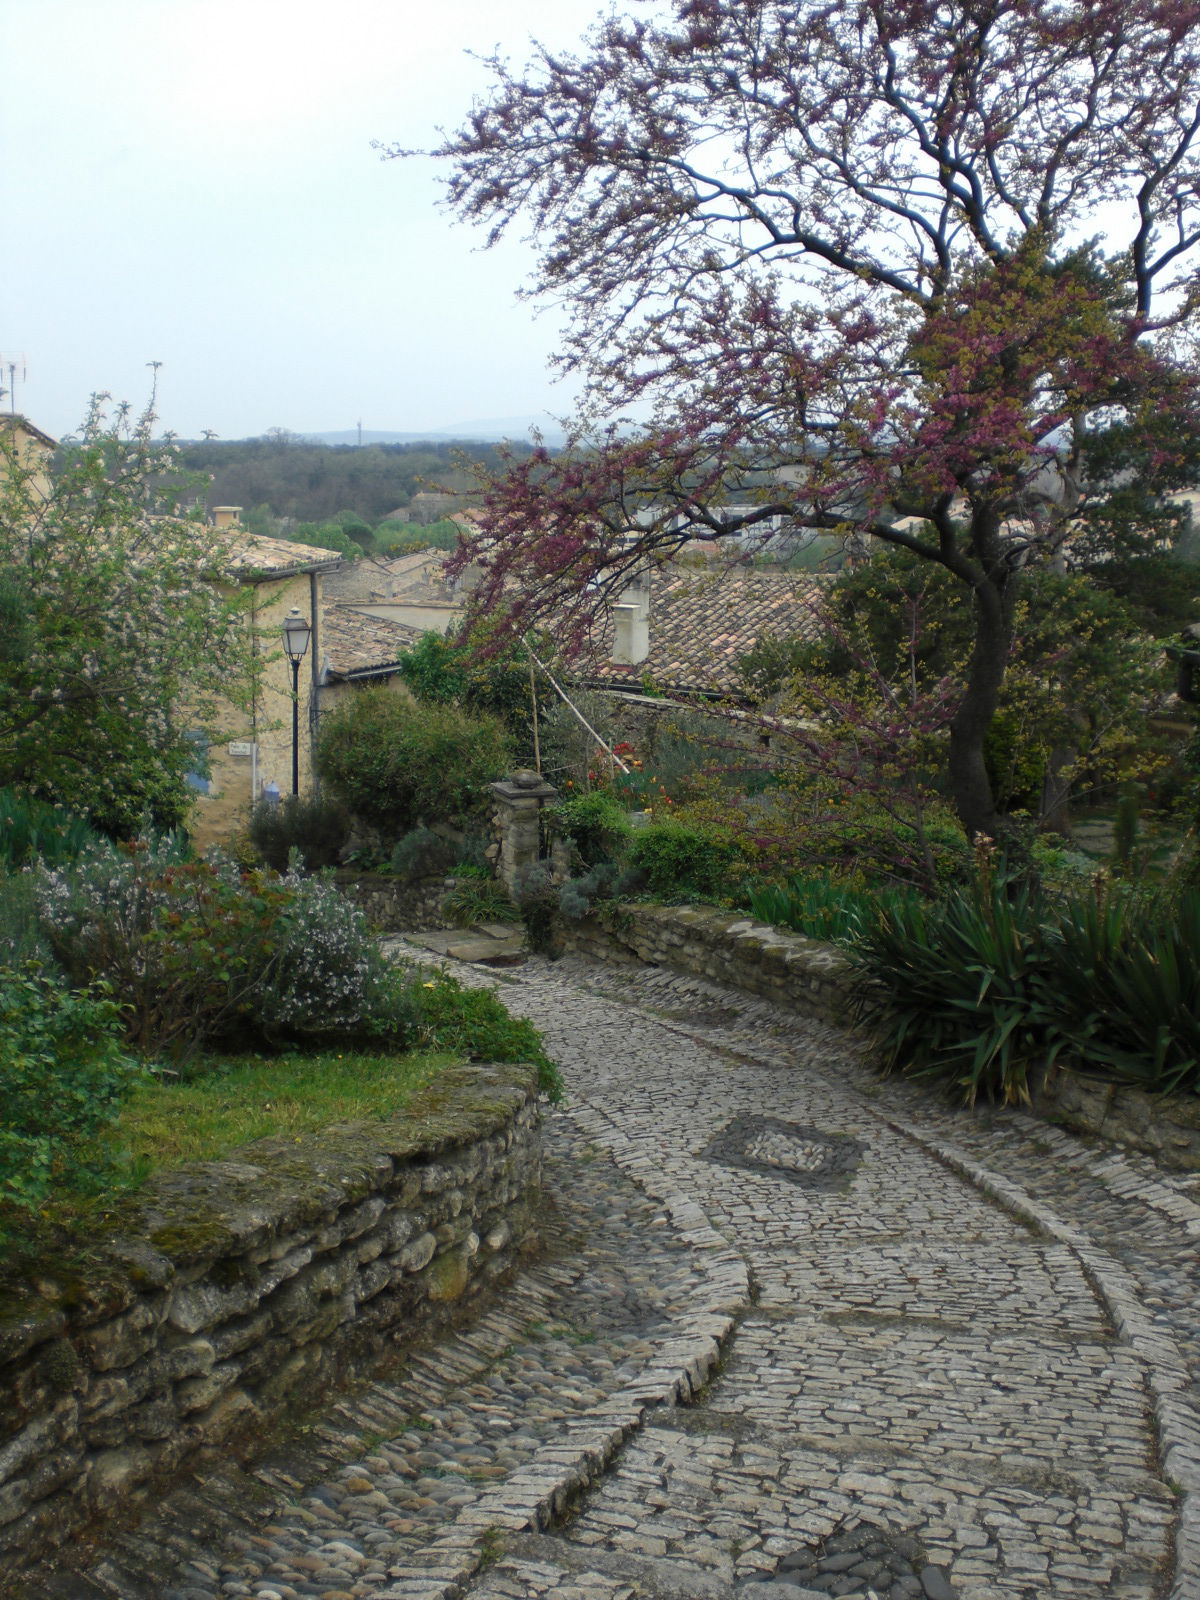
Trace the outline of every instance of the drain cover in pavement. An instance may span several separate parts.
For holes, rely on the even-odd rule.
[[[710,1141],[703,1153],[710,1160],[808,1185],[821,1186],[839,1184],[854,1174],[863,1155],[864,1145],[849,1136],[759,1115],[742,1115],[733,1120]]]

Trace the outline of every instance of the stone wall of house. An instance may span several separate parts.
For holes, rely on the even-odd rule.
[[[564,953],[576,953],[607,961],[657,964],[738,987],[789,1008],[840,1022],[847,1022],[856,985],[845,957],[831,946],[733,914],[705,907],[678,907],[631,904],[612,909],[603,924],[597,916],[563,924],[562,943]]]
[[[611,908],[603,922],[596,916],[563,924],[562,951],[613,963],[649,963],[696,975],[759,995],[787,1008],[846,1026],[854,1026],[853,1000],[860,987],[844,957],[834,947],[739,916],[707,908],[628,905]],[[1200,1171],[1200,1096],[1155,1096],[1067,1070],[1050,1073],[1035,1100],[1034,1112],[1045,1119],[1152,1155],[1176,1170]]]
[[[209,1446],[235,1449],[296,1403],[309,1405],[324,1385],[366,1367],[383,1348],[436,1327],[507,1271],[531,1238],[540,1185],[540,1132],[533,1068],[470,1066],[443,1073],[389,1124],[347,1124],[297,1142],[279,1137],[245,1147],[237,1157],[163,1175],[125,1203],[124,1214],[90,1242],[85,1262],[40,1260],[26,1282],[0,1290],[0,1570],[13,1570],[69,1538],[82,1522],[124,1507]]]

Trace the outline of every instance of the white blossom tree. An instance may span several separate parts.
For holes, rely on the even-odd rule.
[[[135,418],[126,406],[106,411],[106,396],[96,396],[78,436],[61,446],[51,471],[14,426],[0,433],[0,783],[17,786],[86,815],[111,834],[128,834],[147,813],[158,826],[180,823],[187,810],[186,774],[196,766],[196,735],[210,729],[221,703],[244,703],[252,693],[256,665],[242,597],[222,582],[224,552],[218,534],[178,507],[187,488],[172,445],[154,441],[152,405]]]

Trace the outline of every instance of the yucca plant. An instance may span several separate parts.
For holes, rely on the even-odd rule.
[[[1040,983],[1046,1003],[1054,1005],[1063,1034],[1078,1065],[1155,1092],[1200,1092],[1200,891],[1186,890],[1173,902],[1149,901],[1119,887],[1110,887],[1063,907]]]
[[[869,982],[861,1011],[882,1049],[882,1067],[957,1090],[969,1105],[980,1097],[1010,1103],[1030,1100],[1030,1080],[1042,1065],[1051,1063],[1067,1043],[1057,1026],[1053,1001],[1040,979],[1046,963],[1047,942],[1055,936],[1037,895],[1000,874],[932,904],[898,901],[865,926],[851,953]]]

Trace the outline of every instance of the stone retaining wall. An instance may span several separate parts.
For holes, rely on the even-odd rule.
[[[85,1520],[117,1509],[208,1445],[232,1447],[294,1402],[311,1403],[324,1385],[446,1319],[510,1267],[529,1238],[540,1185],[540,1132],[534,1069],[471,1066],[444,1072],[390,1124],[347,1124],[298,1141],[277,1137],[248,1146],[232,1159],[165,1174],[141,1191],[89,1246],[83,1263],[40,1262],[27,1283],[0,1291],[0,1570],[13,1570],[70,1537]]]
[[[1161,1097],[1067,1070],[1049,1072],[1039,1089],[1033,1107],[1035,1114],[1083,1133],[1092,1134],[1155,1156],[1163,1165],[1179,1170],[1200,1171],[1200,1096]]]
[[[607,961],[634,961],[665,966],[744,989],[788,1008],[843,1023],[848,1020],[857,983],[843,954],[828,945],[736,915],[702,907],[676,907],[632,904],[614,908],[605,924],[596,916],[564,924],[561,940],[564,953],[579,954]]]
[[[334,873],[334,880],[340,892],[362,911],[374,928],[384,931],[403,929],[448,929],[453,925],[441,915],[441,903],[448,887],[445,874],[414,881],[386,874],[354,872],[350,870],[339,870]]]
[[[749,991],[790,1009],[848,1026],[854,1025],[853,1003],[858,983],[844,957],[831,946],[736,915],[705,908],[628,905],[613,908],[604,923],[596,916],[563,924],[562,951],[611,962],[638,962],[663,966]],[[1157,1097],[1068,1070],[1049,1074],[1035,1100],[1034,1114],[1082,1133],[1092,1134],[1152,1155],[1169,1168],[1200,1172],[1200,1096]]]

